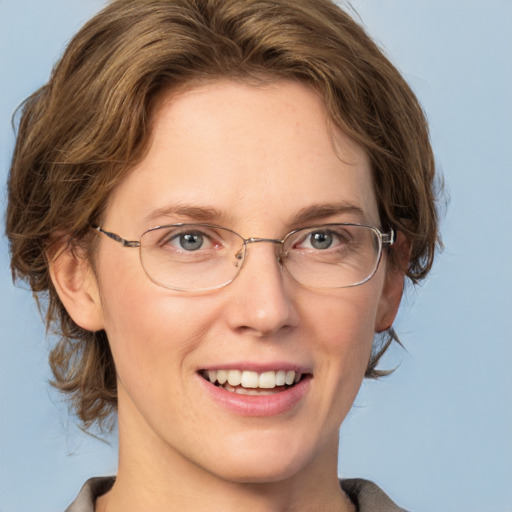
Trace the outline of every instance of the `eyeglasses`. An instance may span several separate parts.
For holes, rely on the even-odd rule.
[[[131,248],[138,247],[142,266],[149,278],[156,284],[169,289],[186,292],[214,290],[226,286],[236,278],[245,262],[249,244],[265,242],[277,244],[276,256],[278,261],[296,281],[308,287],[325,289],[352,287],[365,283],[375,274],[382,256],[382,249],[393,245],[396,239],[394,229],[385,234],[375,227],[349,223],[327,224],[297,229],[289,233],[282,239],[256,238],[245,238],[229,229],[210,224],[196,223],[192,224],[179,223],[150,228],[141,235],[138,241],[127,240],[96,225],[91,227],[124,246]]]

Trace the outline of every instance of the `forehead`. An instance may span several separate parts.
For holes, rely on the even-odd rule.
[[[265,221],[284,225],[299,211],[318,204],[352,204],[361,209],[363,218],[346,220],[373,223],[378,221],[377,210],[368,157],[363,149],[331,124],[321,97],[308,86],[293,81],[278,81],[261,87],[228,81],[220,81],[178,92],[169,92],[161,97],[153,119],[151,143],[145,157],[114,192],[106,215],[120,217],[121,211],[142,230],[165,220],[157,218],[160,212],[173,211],[180,205],[210,208],[231,225],[243,221],[254,224]]]

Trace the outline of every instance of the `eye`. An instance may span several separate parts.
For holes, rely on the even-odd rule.
[[[335,232],[331,229],[327,229],[316,229],[307,233],[294,247],[297,249],[326,250],[341,246],[347,243],[347,239],[341,233]]]
[[[311,233],[309,237],[309,241],[312,247],[316,249],[327,249],[332,245],[333,241],[333,236],[332,232],[328,231],[318,231]]]
[[[182,234],[171,240],[178,243],[181,248],[187,251],[195,251],[199,249],[203,246],[204,241],[204,237],[201,233],[195,232],[197,233],[190,233]]]
[[[197,230],[178,231],[174,229],[166,234],[162,239],[160,243],[161,247],[170,246],[175,249],[187,252],[192,252],[202,250],[215,248],[218,244],[214,243],[211,236],[201,231]]]

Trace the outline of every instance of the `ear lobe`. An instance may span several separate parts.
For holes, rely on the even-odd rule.
[[[405,275],[410,259],[410,252],[411,248],[410,243],[403,233],[398,232],[396,241],[393,247],[396,256],[393,264],[388,264],[383,291],[380,300],[375,325],[375,332],[379,333],[385,331],[391,327],[398,311],[403,293]]]
[[[81,255],[79,250],[64,242],[60,249],[55,252],[55,256],[51,259],[49,265],[52,282],[63,305],[75,323],[84,329],[91,331],[98,331],[104,328],[100,295],[95,275],[84,255]]]

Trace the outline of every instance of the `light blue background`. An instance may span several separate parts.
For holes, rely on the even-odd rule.
[[[418,512],[512,512],[512,279],[512,2],[508,0],[353,0],[353,5],[371,34],[382,45],[417,93],[430,120],[432,139],[440,170],[444,173],[450,201],[442,228],[446,249],[437,262],[428,282],[418,290],[409,289],[396,325],[407,350],[393,349],[385,361],[388,366],[401,365],[395,374],[379,383],[366,382],[342,430],[340,472],[345,476],[362,476],[376,481],[403,506]],[[87,477],[115,473],[116,441],[109,445],[81,433],[56,393],[46,384],[50,374],[46,364],[48,342],[30,292],[11,286],[6,240],[2,237],[0,256],[0,410],[0,512],[53,512],[65,509]],[[14,108],[33,90],[43,84],[65,44],[85,20],[103,5],[101,0],[0,0],[0,206],[5,209],[5,181],[14,139],[9,121]]]

